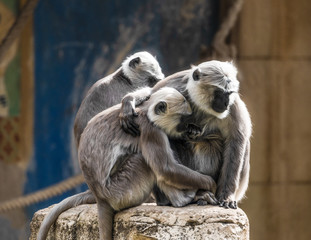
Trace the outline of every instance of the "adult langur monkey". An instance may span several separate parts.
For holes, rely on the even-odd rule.
[[[151,95],[149,99],[136,109],[137,115],[135,120],[140,127],[141,132],[140,137],[134,137],[124,132],[119,124],[120,104],[103,111],[90,120],[81,137],[79,148],[79,160],[86,182],[95,196],[97,201],[99,219],[100,239],[105,240],[112,239],[113,218],[114,212],[126,208],[136,206],[144,202],[149,196],[156,183],[159,187],[176,206],[183,206],[194,198],[193,189],[203,189],[209,191],[213,191],[217,185],[211,177],[192,170],[178,163],[175,159],[169,144],[167,135],[176,138],[187,136],[187,128],[176,130],[182,116],[191,114],[190,104],[186,100],[183,95],[173,88],[165,87]],[[45,239],[48,229],[45,224],[45,218],[40,229],[38,239]],[[210,203],[216,203],[216,199],[211,194]],[[175,190],[183,190],[176,193]],[[190,190],[190,196],[186,190]]]
[[[160,80],[164,78],[160,65],[154,57],[149,53],[144,51],[142,52],[138,52],[130,56],[124,60],[121,67],[113,73],[97,81],[90,89],[81,104],[76,116],[74,124],[74,135],[77,148],[79,144],[80,137],[89,120],[98,113],[114,105],[119,104],[124,96],[128,93],[143,87],[152,87]]]
[[[126,58],[123,62],[120,68],[113,73],[97,81],[90,89],[81,104],[76,116],[74,124],[74,134],[76,146],[79,147],[80,137],[87,124],[90,119],[100,112],[121,102],[122,98],[128,93],[147,86],[150,87],[154,86],[158,81],[164,78],[164,75],[158,62],[150,53],[144,51],[142,52],[138,52]],[[53,208],[45,219],[41,226],[38,239],[45,239],[48,231],[51,225],[63,211],[82,204],[87,204],[96,203],[96,200],[91,191],[88,190],[65,199]]]
[[[238,93],[239,87],[239,82],[237,79],[237,70],[232,63],[228,62],[212,61],[208,61],[200,64],[192,69],[176,73],[166,78],[159,82],[152,88],[145,88],[145,90],[128,94],[122,101],[122,110],[120,116],[120,121],[123,129],[131,134],[138,129],[132,130],[135,117],[133,106],[136,104],[136,99],[142,99],[164,87],[173,87],[182,93],[190,103],[194,113],[181,121],[183,124],[192,123],[202,129],[202,136],[194,141],[186,141],[170,139],[171,146],[181,162],[185,165],[195,170],[213,177],[217,184],[216,197],[222,207],[237,208],[237,202],[242,199],[247,189],[249,178],[249,160],[251,129],[252,129],[250,117],[247,108]],[[158,204],[165,205],[169,202],[157,188],[154,193]],[[221,137],[224,141],[214,140],[209,137],[215,134]]]

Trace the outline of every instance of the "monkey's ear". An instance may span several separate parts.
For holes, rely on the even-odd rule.
[[[164,101],[160,101],[160,102],[156,104],[154,111],[156,115],[159,115],[165,113],[167,109],[167,103]]]
[[[140,57],[137,57],[133,59],[129,62],[129,66],[132,68],[136,68],[137,65],[140,64],[141,61]]]
[[[193,77],[194,81],[196,81],[200,80],[201,76],[202,78],[202,73],[200,68],[197,68],[193,73]]]

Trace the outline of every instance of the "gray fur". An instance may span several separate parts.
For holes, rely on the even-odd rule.
[[[240,201],[244,195],[247,188],[249,173],[249,140],[251,136],[251,122],[249,114],[245,105],[237,93],[239,88],[239,83],[236,78],[237,71],[233,65],[229,63],[223,63],[216,61],[202,63],[197,67],[201,69],[202,75],[200,80],[195,82],[192,78],[191,72],[188,77],[187,90],[190,98],[194,101],[194,105],[197,106],[197,111],[194,111],[194,117],[193,121],[204,129],[204,134],[217,130],[224,139],[224,147],[221,168],[214,168],[220,170],[217,182],[217,189],[216,196],[222,206],[228,207],[235,202]],[[209,91],[208,85],[222,89],[227,92],[231,91],[236,93],[231,94],[229,98],[229,104],[227,110],[221,113],[216,112],[211,108],[213,99],[206,96]],[[195,159],[195,163],[204,161],[201,156]],[[208,168],[203,171],[208,174]],[[199,155],[195,153],[195,158]],[[203,165],[198,168],[202,169]],[[197,146],[196,142],[193,146]]]
[[[213,177],[217,183],[217,187],[216,196],[221,206],[236,208],[236,202],[242,199],[247,188],[249,175],[249,154],[251,131],[252,127],[250,117],[244,102],[240,98],[238,93],[239,87],[239,83],[236,77],[237,71],[235,67],[229,62],[210,61],[203,63],[192,69],[177,73],[164,79],[155,85],[149,92],[153,93],[166,86],[175,88],[183,94],[191,104],[193,114],[182,119],[182,124],[192,123],[198,126],[202,129],[202,134],[198,139],[185,141],[170,139],[171,146],[180,162],[189,167],[195,170]],[[213,109],[213,104],[216,99],[214,92],[219,89],[225,93],[231,93],[226,95],[228,97],[225,110],[220,112]],[[122,108],[124,111],[121,115],[121,122],[123,127],[131,125],[128,122],[131,109],[124,109],[123,106],[128,106],[128,101],[134,102],[133,98],[137,97],[136,93],[130,93],[122,101]],[[161,196],[155,196],[158,198],[165,202]],[[219,136],[215,138],[210,136]],[[161,205],[163,203],[156,201]]]
[[[201,189],[212,191],[216,184],[212,178],[194,171],[180,164],[175,160],[173,152],[169,146],[168,134],[179,138],[184,133],[175,131],[176,126],[180,121],[181,115],[187,115],[191,113],[190,105],[179,92],[171,88],[163,88],[156,92],[136,110],[138,115],[135,120],[140,125],[141,133],[140,137],[134,137],[123,132],[119,123],[120,105],[115,106],[100,113],[90,120],[81,137],[79,149],[79,159],[82,171],[87,183],[97,200],[99,215],[100,238],[107,240],[112,238],[113,211],[117,211],[143,203],[149,196],[156,183],[165,194],[167,190],[169,199],[173,190],[192,190],[188,193],[184,191],[180,201],[173,201],[174,206],[182,206],[190,201],[185,198],[193,199],[196,190]],[[159,102],[165,102],[166,108],[159,112],[154,110]]]
[[[164,76],[158,62],[152,55],[147,52],[139,52],[132,55],[126,59],[118,70],[102,79],[98,80],[90,89],[81,104],[76,116],[74,124],[74,133],[76,146],[80,145],[79,144],[80,137],[89,120],[98,113],[108,108],[121,102],[122,98],[128,93],[138,89],[139,88],[148,86],[151,87],[159,80],[164,78]],[[141,59],[139,63],[132,67],[129,66],[131,60],[137,58]]]
[[[164,77],[158,62],[152,55],[147,52],[137,52],[123,61],[122,65],[118,70],[106,77],[97,81],[90,89],[82,102],[75,119],[74,127],[74,131],[76,146],[78,147],[81,135],[89,120],[100,112],[121,102],[122,98],[128,93],[130,92],[146,86],[152,87],[156,82]],[[77,194],[64,200],[55,206],[45,218],[40,228],[38,236],[38,240],[41,240],[45,239],[51,226],[60,214],[68,209],[81,204],[96,203],[96,200],[91,191],[85,191],[87,192]],[[131,67],[130,64],[131,60],[135,59],[139,58],[139,62]],[[147,100],[145,99],[137,99],[138,103]]]

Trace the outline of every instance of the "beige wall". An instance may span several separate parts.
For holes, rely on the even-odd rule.
[[[241,83],[241,93],[250,111],[254,125],[251,158],[251,178],[247,198],[241,206],[247,213],[250,220],[252,240],[261,239],[311,239],[311,229],[309,221],[311,215],[311,106],[311,0],[259,0],[245,0],[239,23],[234,36],[238,49],[238,66],[242,74]]]

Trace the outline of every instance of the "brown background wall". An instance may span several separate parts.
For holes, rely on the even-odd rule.
[[[311,92],[311,16],[311,0],[299,0],[295,1],[287,0],[245,0],[239,23],[234,34],[235,41],[238,48],[238,66],[242,75],[241,82],[241,93],[250,111],[254,125],[251,156],[251,178],[247,198],[241,206],[249,216],[251,228],[251,239],[311,239],[311,229],[309,221],[311,214],[311,126],[310,96]]]

